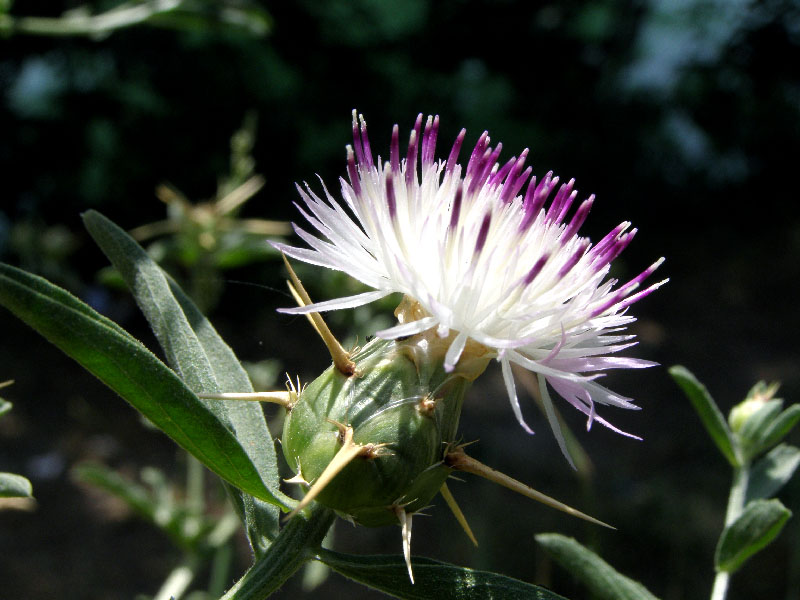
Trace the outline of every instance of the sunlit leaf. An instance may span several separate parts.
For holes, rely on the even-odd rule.
[[[235,486],[261,499],[274,501],[250,459],[234,436],[177,376],[142,344],[121,328],[64,290],[39,277],[0,263],[0,303],[110,387],[180,445],[196,457],[210,469]]]
[[[710,436],[730,464],[735,467],[740,465],[738,446],[721,412],[707,390],[705,386],[698,381],[691,372],[681,366],[674,366],[669,369],[669,373],[682,389],[694,407]]]
[[[774,418],[764,432],[761,441],[761,449],[769,448],[775,444],[779,443],[797,424],[800,420],[800,404],[794,404],[785,410],[778,416]]]
[[[790,445],[782,444],[777,446],[755,463],[751,469],[747,492],[747,501],[771,497],[779,491],[791,478],[800,463],[800,449]]]
[[[183,292],[126,232],[95,211],[84,213],[84,222],[95,240],[128,284],[139,306],[148,320],[171,365],[195,392],[251,392],[252,388],[248,376],[230,348],[219,336],[211,324]],[[206,406],[233,431],[250,457],[278,504],[286,507],[287,503],[278,487],[278,471],[275,449],[260,406],[256,403],[207,401]],[[244,513],[249,516],[248,525],[254,535],[264,535],[269,539],[277,534],[277,512],[272,507],[255,505],[245,500]]]
[[[718,571],[735,572],[747,559],[770,543],[780,532],[792,513],[777,499],[771,500],[756,500],[749,503],[740,517],[724,530],[717,547],[715,557],[715,566]]]

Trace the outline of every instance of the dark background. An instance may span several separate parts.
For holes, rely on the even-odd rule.
[[[663,599],[709,597],[714,545],[722,524],[730,474],[688,404],[666,372],[666,367],[684,363],[708,386],[725,413],[760,379],[783,381],[781,394],[789,403],[800,398],[797,297],[800,268],[800,223],[796,182],[800,146],[800,3],[788,0],[753,3],[740,0],[545,2],[309,0],[263,3],[273,22],[268,36],[256,37],[210,25],[179,31],[142,25],[99,39],[10,35],[0,42],[0,173],[0,259],[40,272],[93,302],[152,346],[152,338],[126,295],[99,286],[95,274],[106,262],[82,230],[79,213],[94,207],[127,229],[165,217],[153,189],[167,180],[192,199],[210,198],[229,164],[229,138],[250,110],[258,114],[255,160],[268,185],[244,210],[244,217],[296,219],[294,183],[322,176],[332,191],[345,171],[344,146],[350,142],[350,111],[356,107],[369,121],[373,150],[386,156],[392,123],[408,132],[418,112],[441,115],[440,156],[462,126],[468,129],[467,146],[486,128],[511,156],[528,146],[534,171],[576,178],[581,198],[595,192],[598,199],[582,232],[596,240],[622,220],[631,220],[640,232],[618,262],[620,276],[633,275],[662,255],[668,259],[658,272],[671,283],[633,308],[640,344],[628,354],[657,360],[663,367],[609,375],[608,387],[637,399],[641,413],[602,412],[613,423],[644,438],[638,443],[597,427],[587,435],[581,415],[564,412],[594,462],[594,481],[583,490],[563,459],[544,419],[523,401],[535,437],[526,436],[513,419],[496,366],[471,390],[461,427],[477,458],[618,527],[617,531],[596,530],[475,478],[451,486],[482,545],[474,550],[443,505],[415,523],[413,552],[467,566],[497,571],[579,598],[586,593],[537,549],[533,534],[552,530],[574,535]],[[5,312],[0,318],[0,378],[17,380],[4,394],[16,406],[0,425],[0,470],[22,473],[32,480],[37,501],[34,512],[0,511],[0,595],[11,598],[128,598],[155,592],[178,555],[163,535],[69,478],[69,467],[87,457],[98,459],[132,476],[144,465],[159,464],[180,479],[181,461],[169,439],[142,428],[133,410]],[[284,370],[308,380],[325,367],[327,356],[304,321],[276,315],[273,308],[287,305],[279,263],[267,262],[227,273],[230,283],[211,318],[242,359],[278,358]],[[772,546],[735,574],[730,598],[800,598],[800,534],[796,518]],[[400,552],[399,530],[357,528],[338,523],[336,548],[361,553]],[[353,599],[379,596],[334,574],[317,593]],[[57,15],[73,2],[25,2],[10,14]],[[800,510],[800,488],[795,480],[780,495],[789,509]],[[38,232],[37,246],[25,248],[13,242],[19,226]],[[279,597],[295,597],[299,585],[292,581]]]

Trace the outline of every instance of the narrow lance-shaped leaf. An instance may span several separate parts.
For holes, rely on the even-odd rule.
[[[232,401],[228,403],[227,414],[234,432],[244,450],[249,454],[267,487],[285,510],[291,508],[293,500],[285,496],[278,488],[279,477],[275,447],[261,406],[256,403]],[[252,386],[249,377],[230,348],[222,339],[210,323],[173,280],[169,280],[171,288],[187,317],[207,357],[221,391],[252,392]],[[244,515],[248,537],[257,556],[265,550],[269,542],[278,532],[279,513],[275,504],[265,503],[251,496],[240,495],[241,510]]]
[[[621,574],[597,555],[572,538],[557,534],[539,534],[536,539],[554,559],[560,565],[583,583],[595,597],[605,600],[658,600],[643,585]]]
[[[749,503],[740,517],[724,530],[717,546],[715,558],[716,570],[734,573],[746,560],[769,544],[780,532],[784,525],[792,514],[777,498],[770,500],[756,500]]]
[[[669,369],[669,373],[682,389],[692,404],[712,439],[730,464],[734,467],[738,467],[740,463],[739,453],[736,442],[721,412],[703,384],[698,381],[691,372],[681,366],[674,366]]]
[[[170,363],[195,392],[251,392],[252,388],[249,379],[232,351],[194,304],[183,292],[127,233],[94,210],[83,214],[87,228],[128,284],[138,304],[148,320]],[[260,406],[254,403],[208,401],[205,405],[233,431],[257,468],[277,504],[285,508],[291,503],[278,489],[278,470],[274,446]],[[252,543],[257,552],[265,547],[266,540],[258,541],[261,536],[271,539],[277,532],[277,511],[240,497]]]
[[[800,449],[790,445],[780,444],[755,463],[751,469],[746,498],[746,502],[758,499],[767,499],[773,496],[790,480],[800,463]]]
[[[217,474],[237,487],[261,499],[273,500],[257,471],[237,440],[178,377],[142,344],[121,328],[64,290],[39,277],[0,263],[0,303],[109,386],[173,439]]]
[[[404,600],[428,600],[432,598],[439,600],[565,600],[562,596],[544,588],[492,572],[480,571],[415,556],[411,561],[416,583],[410,582],[406,565],[402,556],[385,555],[371,556],[350,555],[323,549],[319,551],[319,559],[337,572],[358,582]]]

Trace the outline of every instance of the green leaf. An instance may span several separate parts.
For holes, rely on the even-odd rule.
[[[495,573],[475,570],[416,556],[412,560],[415,583],[410,582],[406,565],[402,556],[394,555],[361,556],[344,554],[328,550],[320,550],[318,558],[335,571],[351,579],[401,599],[412,600],[540,600],[564,600],[564,598],[546,589]]]
[[[674,366],[669,369],[669,373],[682,389],[692,404],[712,439],[730,464],[734,467],[740,466],[741,462],[739,457],[740,451],[736,442],[721,412],[705,387],[685,368],[681,366]]]
[[[0,417],[10,411],[12,407],[12,403],[0,398]]]
[[[0,497],[32,497],[32,485],[28,479],[20,475],[9,473],[0,472]]]
[[[171,365],[195,392],[252,392],[248,376],[230,348],[189,298],[127,233],[97,212],[91,211],[84,214],[85,226],[129,286],[140,308],[148,320]],[[274,499],[274,504],[287,508],[291,502],[278,489],[279,477],[275,449],[260,406],[256,403],[229,401],[207,401],[206,406],[232,430],[258,470]],[[276,509],[240,497],[238,509],[243,512],[255,550],[263,550],[278,531],[278,513]]]
[[[717,571],[724,571],[733,574],[747,559],[770,543],[780,532],[792,513],[777,499],[771,500],[754,500],[747,505],[740,517],[723,531],[716,549],[715,564]]]
[[[550,533],[537,535],[536,539],[556,562],[587,586],[592,595],[604,600],[658,600],[643,585],[619,573],[596,554],[585,547],[575,540],[559,534]]]
[[[800,463],[800,449],[790,445],[782,444],[777,446],[766,455],[754,464],[751,470],[747,491],[746,502],[759,499],[772,497],[789,481]]]
[[[283,494],[278,487],[279,475],[275,447],[262,408],[258,403],[232,401],[224,402],[208,400],[207,404],[224,405],[230,425],[243,448],[250,456],[267,487],[283,508],[290,508],[294,501]],[[200,312],[174,281],[170,279],[170,287],[191,325],[204,351],[221,392],[233,391],[248,392],[253,391],[249,377],[231,349],[221,338],[211,324]],[[278,532],[279,511],[277,506],[247,495],[240,495],[236,509],[244,516],[248,537],[256,554],[263,552]]]
[[[763,433],[760,445],[762,449],[766,449],[780,442],[796,425],[800,419],[800,404],[793,404],[772,421]]]
[[[39,277],[0,263],[0,303],[114,390],[181,446],[196,457],[210,469],[235,486],[261,499],[272,501],[272,495],[266,488],[249,457],[243,450],[238,441],[179,378],[143,345],[120,327],[62,289]]]

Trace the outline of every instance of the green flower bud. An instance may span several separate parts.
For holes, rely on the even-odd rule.
[[[364,525],[375,526],[397,523],[396,507],[412,514],[426,506],[440,489],[451,470],[443,461],[446,449],[456,441],[456,431],[464,395],[472,380],[486,368],[489,358],[478,356],[470,364],[471,373],[460,369],[448,374],[442,366],[446,340],[439,341],[434,334],[421,334],[403,341],[374,339],[352,357],[357,372],[349,377],[332,366],[304,389],[286,419],[282,440],[284,454],[288,462],[305,481],[314,484],[347,443],[354,450],[344,466],[318,493],[316,500],[347,518]]]
[[[732,431],[738,433],[749,419],[763,408],[766,404],[772,400],[780,385],[776,383],[767,384],[765,381],[759,381],[749,392],[745,400],[732,408],[728,417],[728,421]]]

